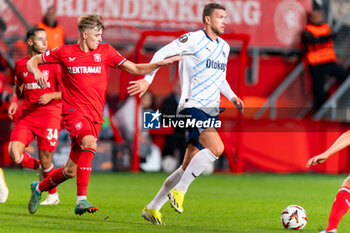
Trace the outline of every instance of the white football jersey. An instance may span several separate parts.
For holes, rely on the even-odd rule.
[[[175,40],[158,51],[154,56],[151,63],[162,60],[167,57],[177,55],[181,55],[183,59],[179,63],[179,74],[182,92],[178,108],[178,112],[185,108],[197,108],[202,110],[212,116],[218,115],[219,111],[220,95],[220,90],[230,101],[235,95],[226,81],[226,69],[230,48],[226,41],[218,37],[215,42],[208,36],[204,30],[199,31],[188,33]],[[145,80],[151,83],[157,70],[156,70],[145,76]]]

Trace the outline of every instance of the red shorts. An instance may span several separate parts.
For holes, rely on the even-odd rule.
[[[70,134],[70,137],[72,141],[72,147],[71,145],[72,150],[69,157],[74,163],[77,163],[80,155],[81,150],[80,146],[83,138],[88,135],[92,135],[93,136],[97,139],[99,135],[102,125],[102,123],[98,123],[89,121],[88,119],[83,116],[76,114],[64,114],[63,117],[63,122],[66,129]]]
[[[56,127],[49,127],[45,128],[33,126],[32,124],[24,119],[20,119],[16,124],[11,134],[10,141],[17,141],[21,142],[27,146],[33,140],[36,135],[37,137],[37,141],[39,150],[55,151],[55,150],[57,146],[59,129],[60,129],[58,124]]]

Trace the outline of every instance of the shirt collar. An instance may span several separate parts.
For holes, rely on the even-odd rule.
[[[208,35],[204,29],[202,29],[202,30],[208,39],[214,42]],[[218,44],[219,42],[219,40],[217,36],[216,41]]]

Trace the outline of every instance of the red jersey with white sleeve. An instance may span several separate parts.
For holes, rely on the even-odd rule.
[[[99,44],[96,49],[88,52],[81,50],[77,43],[72,45],[63,45],[42,54],[41,58],[46,63],[59,63],[62,67],[62,81],[63,87],[62,91],[63,109],[63,116],[70,114],[78,114],[85,117],[91,122],[102,123],[103,121],[103,112],[108,81],[108,67],[116,68],[123,64],[126,60],[109,44]]]
[[[21,86],[23,83],[23,93],[24,97],[22,109],[22,114],[21,119],[25,118],[24,119],[31,124],[40,127],[44,128],[49,127],[60,128],[56,126],[59,126],[61,121],[62,104],[60,100],[55,99],[44,105],[38,102],[41,96],[48,93],[60,91],[61,89],[61,67],[55,64],[49,65],[45,64],[38,67],[42,72],[48,76],[48,88],[43,89],[37,84],[33,74],[28,71],[26,63],[30,58],[29,54],[21,59],[16,62],[15,67],[15,77],[14,77],[16,85]]]

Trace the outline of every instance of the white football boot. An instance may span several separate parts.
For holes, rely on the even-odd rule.
[[[324,230],[318,233],[337,233],[337,230],[335,229],[333,229],[329,231]]]
[[[45,200],[39,204],[42,205],[58,205],[60,201],[57,192],[53,194],[47,194],[47,196]]]
[[[49,194],[48,192],[46,199],[42,202],[41,201],[40,205],[58,205],[60,201],[59,198],[58,194],[57,192],[53,194]],[[45,179],[45,174],[40,165],[38,176],[40,182],[41,181],[44,179]]]

